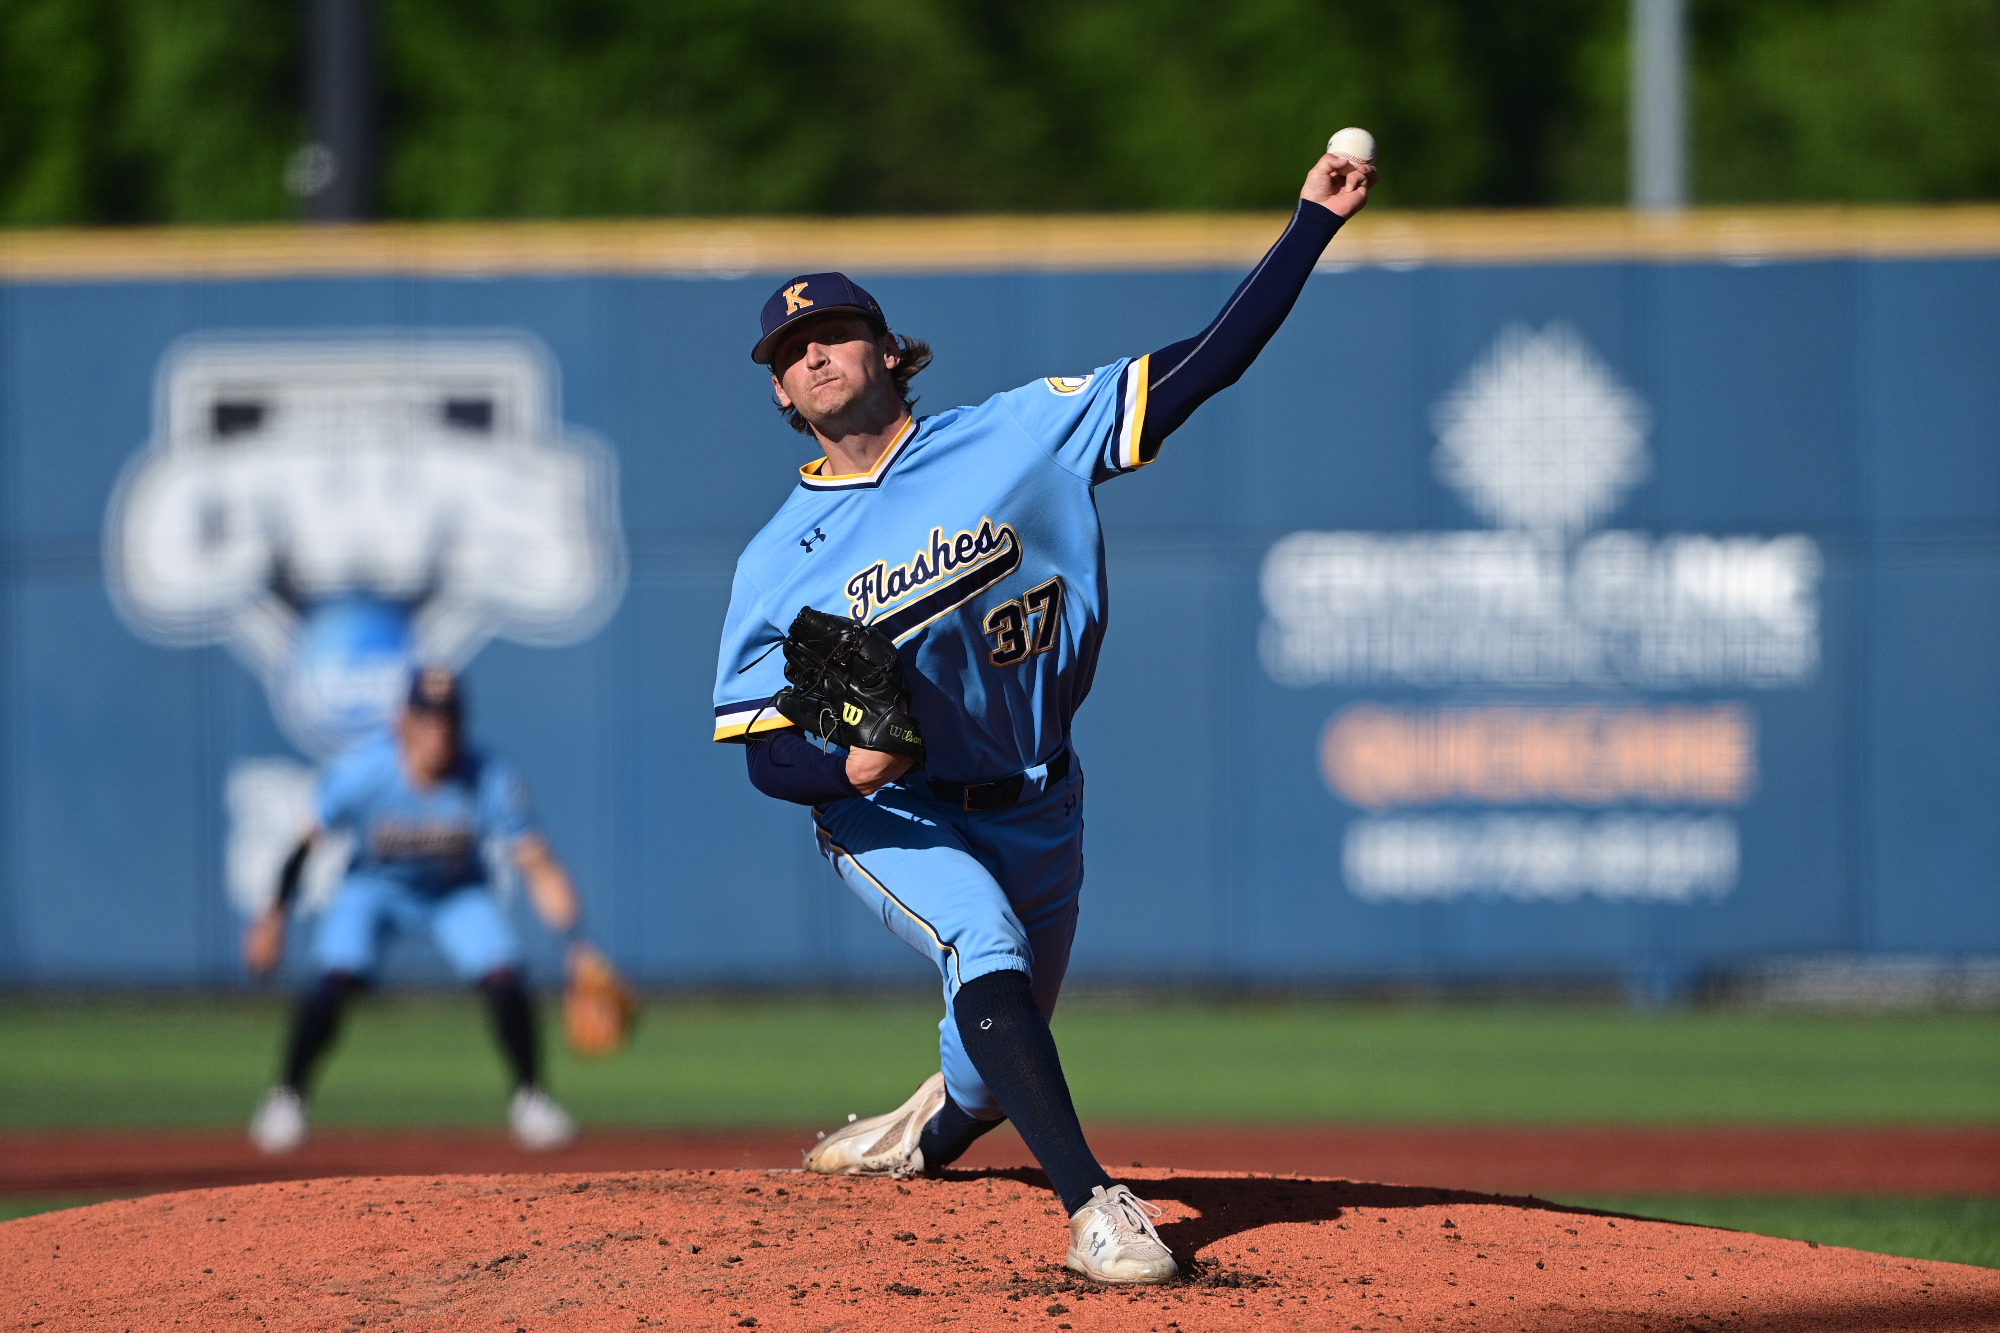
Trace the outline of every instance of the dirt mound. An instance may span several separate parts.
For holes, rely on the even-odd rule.
[[[967,1329],[1196,1330],[1285,1327],[1381,1330],[1434,1326],[1512,1330],[1989,1330],[2000,1326],[2000,1273],[1568,1209],[1530,1199],[1315,1179],[1131,1171],[1125,1176],[1167,1211],[1159,1229],[1188,1270],[1183,1282],[1161,1289],[1093,1289],[1060,1268],[1067,1230],[1054,1201],[1031,1172],[963,1173],[939,1181],[832,1180],[789,1173],[720,1170],[658,1173],[349,1178],[163,1194],[0,1224],[5,1329],[488,1330],[504,1333],[643,1328],[805,1330],[907,1328],[955,1323]]]

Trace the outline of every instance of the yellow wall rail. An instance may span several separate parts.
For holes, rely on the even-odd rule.
[[[1279,214],[1130,214],[916,218],[723,218],[576,222],[407,223],[370,225],[0,231],[0,281],[60,281],[398,274],[453,276],[602,273],[702,277],[843,269],[870,275],[952,272],[1042,272],[1238,268],[1257,258],[1283,224]],[[1621,210],[1364,213],[1333,245],[1329,265],[1522,264],[1618,261],[1747,263],[1847,257],[1898,258],[2000,256],[2000,205],[1919,208],[1702,209],[1660,219]]]

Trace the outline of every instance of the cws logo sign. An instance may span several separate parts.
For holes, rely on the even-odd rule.
[[[1818,666],[1820,550],[1808,536],[1655,535],[1599,527],[1649,471],[1646,407],[1573,331],[1558,322],[1538,331],[1511,325],[1433,412],[1435,474],[1493,526],[1476,532],[1296,532],[1276,542],[1263,560],[1261,655],[1266,672],[1280,684],[1449,691],[1451,706],[1356,703],[1329,720],[1319,739],[1320,768],[1331,792],[1363,812],[1346,827],[1342,859],[1345,885],[1365,901],[1413,903],[1487,894],[1524,900],[1608,899],[1683,903],[1720,898],[1737,884],[1739,831],[1730,811],[1751,799],[1758,767],[1754,719],[1742,704],[1670,705],[1658,697],[1689,691],[1790,689],[1809,685]]]
[[[560,422],[556,372],[538,343],[521,334],[464,336],[198,338],[171,348],[158,369],[153,437],[126,468],[110,501],[104,536],[112,601],[135,632],[164,645],[226,644],[263,683],[276,720],[302,752],[321,760],[386,722],[416,661],[464,666],[490,638],[550,646],[576,642],[596,632],[622,596],[626,559],[617,517],[615,459],[605,446]],[[230,776],[230,881],[239,905],[252,906],[269,890],[260,865],[302,826],[311,772],[286,759],[243,761]]]

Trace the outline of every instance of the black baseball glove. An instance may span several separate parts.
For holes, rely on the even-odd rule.
[[[877,750],[913,758],[922,766],[926,748],[909,708],[909,693],[897,650],[887,636],[854,619],[832,616],[807,607],[800,609],[783,642],[787,686],[774,697],[773,708],[807,731],[841,747]]]

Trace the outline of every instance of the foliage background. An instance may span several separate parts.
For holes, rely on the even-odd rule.
[[[1343,123],[1368,124],[1385,144],[1383,203],[1411,207],[1613,204],[1625,193],[1626,0],[1235,0],[842,0],[809,16],[777,0],[380,0],[385,137],[380,212],[401,218],[1250,208],[1280,206],[1323,135]],[[18,224],[244,221],[292,216],[282,166],[301,141],[297,0],[0,0],[0,221]],[[1941,201],[2000,197],[2000,0],[1693,0],[1693,187],[1699,201]]]

